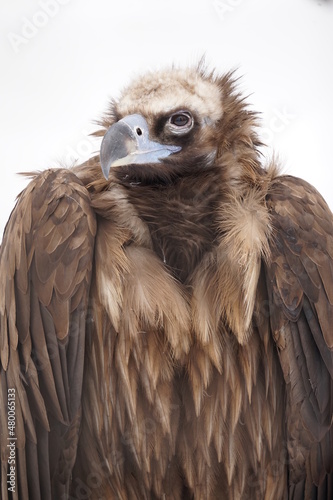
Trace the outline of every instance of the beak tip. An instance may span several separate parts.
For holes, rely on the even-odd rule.
[[[107,181],[109,180],[110,166],[111,165],[106,164],[101,160],[100,159],[100,164],[102,172],[104,177]]]

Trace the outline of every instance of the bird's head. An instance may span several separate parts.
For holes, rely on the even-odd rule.
[[[106,179],[115,177],[124,182],[150,183],[169,182],[178,177],[206,170],[221,163],[221,157],[230,161],[231,156],[234,160],[241,156],[239,146],[252,149],[253,156],[247,150],[244,156],[248,160],[257,156],[256,147],[259,143],[253,128],[255,124],[255,115],[247,110],[242,98],[236,93],[232,73],[219,77],[199,67],[194,69],[174,69],[147,74],[126,88],[118,101],[113,101],[110,112],[103,123],[107,130],[103,139],[100,154],[101,168]]]

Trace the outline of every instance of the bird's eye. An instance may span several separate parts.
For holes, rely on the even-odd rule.
[[[168,127],[173,133],[180,134],[188,132],[192,127],[193,125],[193,118],[191,114],[187,111],[181,111],[175,113],[171,115],[168,121]]]
[[[178,127],[183,127],[187,125],[190,122],[191,118],[188,113],[179,113],[172,115],[172,117],[170,119],[170,123],[177,126]]]

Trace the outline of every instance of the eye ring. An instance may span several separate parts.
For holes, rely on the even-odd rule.
[[[170,116],[167,123],[169,129],[172,133],[177,134],[183,134],[188,132],[192,129],[194,122],[192,115],[189,111],[177,111]]]

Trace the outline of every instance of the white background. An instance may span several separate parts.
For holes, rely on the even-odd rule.
[[[95,129],[94,120],[100,117],[111,96],[116,96],[120,89],[139,73],[172,64],[195,64],[204,53],[209,65],[223,72],[238,67],[238,75],[242,75],[241,88],[255,109],[262,113],[263,127],[262,137],[268,144],[268,156],[274,150],[280,157],[284,172],[305,178],[319,190],[333,209],[332,175],[333,137],[332,130],[333,108],[333,2],[328,0],[167,0],[160,1],[144,0],[16,0],[8,3],[2,0],[0,10],[1,45],[0,107],[1,125],[0,237],[17,195],[27,182],[15,173],[46,168],[85,159],[98,150],[99,144],[86,135]]]

